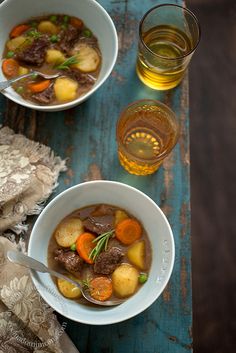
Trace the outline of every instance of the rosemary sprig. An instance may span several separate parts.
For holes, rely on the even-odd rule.
[[[94,261],[100,253],[104,250],[106,251],[108,246],[109,239],[112,237],[115,230],[114,229],[110,231],[102,234],[93,240],[93,242],[97,242],[96,247],[94,247],[92,251],[90,253],[89,258],[90,258]]]
[[[85,279],[81,281],[80,282],[84,289],[89,289],[90,287],[90,279]]]
[[[35,29],[31,29],[31,30],[27,32],[27,36],[29,36],[33,38],[37,39],[43,35]]]
[[[62,63],[58,65],[57,64],[54,68],[62,70],[68,70],[70,65],[77,64],[79,62],[78,57],[78,55],[75,55],[67,59]]]

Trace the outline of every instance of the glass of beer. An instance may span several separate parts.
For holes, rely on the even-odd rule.
[[[117,122],[116,136],[118,147],[118,156],[121,164],[129,173],[139,175],[146,175],[154,173],[159,167],[163,161],[164,158],[168,156],[178,140],[179,134],[179,124],[173,111],[164,104],[156,100],[144,99],[135,102],[131,104],[122,112],[120,117]]]
[[[150,9],[144,16],[141,21],[139,27],[139,47],[136,70],[139,77],[143,83],[152,88],[158,90],[167,90],[173,88],[179,84],[183,77],[192,56],[200,40],[200,28],[198,20],[191,11],[178,5],[170,4],[163,4]]]

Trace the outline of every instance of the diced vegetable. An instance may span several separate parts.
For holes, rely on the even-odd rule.
[[[83,34],[84,36],[89,38],[90,37],[92,36],[92,32],[88,29],[85,29],[83,32]]]
[[[8,58],[10,59],[5,59],[2,64],[2,68],[3,72],[7,77],[11,78],[17,76],[18,74],[19,65],[17,61],[12,58]]]
[[[122,297],[127,297],[135,293],[136,290],[138,285],[138,280],[139,274],[136,268],[129,264],[121,264],[120,266],[116,268],[112,275],[112,279],[113,289],[118,296],[124,298]]]
[[[121,210],[117,210],[115,213],[115,225],[116,225],[120,222],[128,218],[129,218],[129,217],[126,212],[125,212]]]
[[[49,20],[54,23],[57,21],[57,16],[55,15],[51,15],[53,16],[50,16]]]
[[[38,30],[43,33],[56,34],[58,33],[58,27],[56,25],[49,21],[41,21],[38,26]]]
[[[63,22],[66,23],[70,22],[69,21],[69,16],[67,15],[66,14],[63,18]]]
[[[69,247],[76,242],[76,241],[80,234],[84,232],[82,221],[78,218],[71,218],[71,219],[63,221],[64,222],[60,223],[56,230],[54,234],[55,238],[56,241],[59,246],[65,247]]]
[[[53,43],[55,43],[59,41],[59,37],[55,34],[50,37],[50,41]]]
[[[15,38],[14,38],[8,41],[6,45],[8,50],[10,51],[14,51],[21,46],[25,45],[23,43],[27,44],[27,40],[26,37],[22,36],[20,36]]]
[[[142,270],[145,268],[145,242],[143,241],[139,241],[131,246],[128,250],[127,253],[128,258],[132,264],[133,264]]]
[[[19,66],[18,73],[19,77],[21,75],[27,74],[29,71],[29,69],[22,66]]]
[[[6,55],[7,58],[12,58],[14,55],[14,51],[8,51]]]
[[[70,20],[70,24],[76,28],[78,29],[82,29],[83,25],[83,21],[82,20],[75,17],[71,17]]]
[[[43,81],[35,83],[30,83],[28,84],[28,88],[34,93],[38,93],[43,91],[49,87],[51,82],[50,80],[43,80]]]
[[[86,44],[80,44],[76,46],[72,52],[74,55],[78,54],[78,57],[79,61],[77,64],[73,65],[73,67],[78,69],[83,72],[91,72],[95,71],[98,67],[100,63],[100,57],[97,51],[93,48]]]
[[[95,246],[94,242],[92,241],[96,238],[93,234],[86,232],[79,236],[76,242],[76,249],[81,258],[87,263],[89,264],[93,264],[94,261],[90,258],[90,254],[93,249]]]
[[[140,238],[142,234],[142,229],[140,223],[134,219],[128,218],[117,224],[115,230],[116,238],[122,243],[126,245],[129,245]]]
[[[97,300],[101,301],[105,301],[111,297],[112,293],[112,283],[110,279],[106,277],[97,277],[92,280],[91,281],[89,285],[91,297]]]
[[[62,294],[64,296],[67,298],[71,299],[75,299],[81,297],[81,292],[79,288],[71,283],[63,279],[58,279],[57,282],[59,290]]]
[[[54,49],[48,49],[46,53],[46,62],[48,63],[59,64],[65,61],[65,57],[61,51]]]
[[[10,38],[15,38],[19,36],[23,33],[30,28],[30,26],[25,24],[20,24],[22,25],[19,25],[13,28],[11,32],[10,33]]]
[[[16,88],[16,92],[19,94],[22,94],[24,91],[24,87],[20,86]]]
[[[76,250],[76,244],[75,243],[71,245],[70,248],[73,252],[74,251]]]
[[[57,78],[54,85],[54,89],[56,97],[58,101],[63,102],[73,100],[76,98],[76,92],[78,87],[78,83],[75,81],[69,78],[64,77],[60,77],[58,78]]]
[[[68,24],[66,23],[65,23],[61,25],[61,29],[66,30],[68,28]]]
[[[145,273],[140,273],[139,277],[138,280],[139,278],[139,283],[143,284],[144,283],[147,281],[148,277],[149,276]]]

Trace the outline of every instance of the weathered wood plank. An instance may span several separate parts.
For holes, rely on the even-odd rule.
[[[151,7],[156,5],[159,1],[150,0],[143,2],[136,0],[99,0],[111,15],[116,25],[119,35],[119,41],[120,49],[117,64],[110,78],[89,100],[78,107],[64,112],[45,114],[28,110],[6,101],[4,97],[0,97],[1,114],[3,123],[33,138],[49,145],[64,158],[68,158],[69,169],[60,179],[60,184],[55,194],[74,184],[87,180],[96,179],[107,179],[120,181],[136,187],[146,193],[161,206],[170,221],[174,234],[176,246],[176,259],[173,274],[169,283],[162,296],[146,311],[134,318],[123,323],[114,325],[97,327],[78,324],[68,321],[67,331],[82,353],[122,353],[126,352],[135,353],[168,353],[191,352],[192,346],[191,326],[192,321],[191,284],[191,262],[189,186],[188,83],[187,77],[178,88],[167,92],[158,92],[145,87],[138,79],[135,72],[135,64],[137,47],[138,23],[144,13]],[[176,113],[181,126],[181,136],[178,144],[171,155],[156,174],[145,177],[132,176],[125,172],[119,164],[116,152],[115,129],[116,121],[121,111],[126,105],[135,100],[148,97],[161,100],[170,106]],[[183,3],[178,0],[172,3]]]

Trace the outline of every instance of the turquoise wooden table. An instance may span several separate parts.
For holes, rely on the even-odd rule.
[[[173,230],[176,247],[176,256],[174,268],[170,281],[161,297],[148,309],[141,314],[125,322],[113,325],[96,327],[77,323],[61,318],[68,323],[66,330],[78,348],[81,353],[183,353],[192,351],[192,313],[191,290],[191,264],[189,178],[189,140],[188,99],[188,81],[187,76],[178,88],[165,92],[158,92],[145,87],[138,79],[135,72],[135,64],[137,47],[138,23],[145,12],[151,7],[158,4],[159,0],[100,0],[115,22],[119,37],[119,55],[117,63],[110,77],[102,87],[87,101],[80,106],[68,111],[48,114],[28,110],[0,97],[0,111],[2,123],[11,127],[16,131],[22,132],[31,138],[47,144],[54,149],[56,153],[68,159],[68,171],[60,177],[60,183],[54,195],[75,184],[88,180],[103,179],[120,181],[138,188],[151,197],[162,209],[168,218]],[[116,152],[115,127],[117,118],[124,107],[131,102],[143,98],[149,98],[158,99],[172,108],[175,112],[179,120],[181,128],[181,134],[179,142],[170,156],[156,174],[145,177],[132,176],[125,172],[119,164]],[[171,2],[181,4],[181,0]]]

